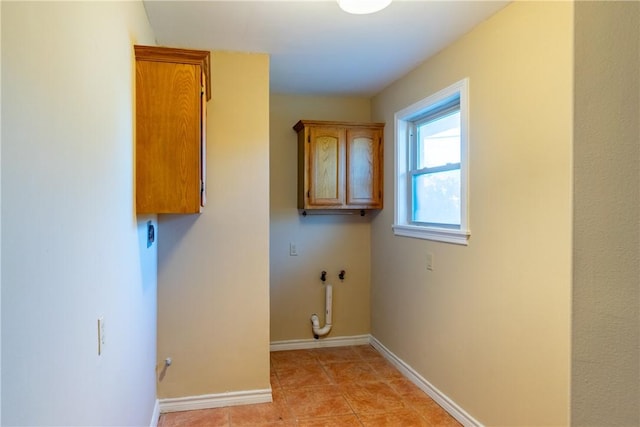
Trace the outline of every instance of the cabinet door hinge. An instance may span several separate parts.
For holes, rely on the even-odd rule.
[[[310,198],[310,191],[307,191],[307,198]]]
[[[308,135],[307,142],[310,143],[310,135]]]

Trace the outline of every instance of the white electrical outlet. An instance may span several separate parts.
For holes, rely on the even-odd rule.
[[[427,253],[427,270],[432,271],[434,270],[433,258],[433,254],[431,253]]]
[[[98,355],[101,355],[105,344],[105,322],[103,317],[99,317],[98,320]]]
[[[292,256],[297,256],[298,254],[297,250],[297,246],[295,242],[290,242],[290,250],[289,255]]]

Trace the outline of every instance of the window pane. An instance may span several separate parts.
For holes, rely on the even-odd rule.
[[[417,129],[418,153],[417,157],[418,161],[417,169],[430,167],[441,166],[451,163],[460,163],[460,111],[458,110],[448,115],[439,117],[429,122],[419,125]]]
[[[412,220],[416,222],[460,226],[460,169],[414,176],[413,181],[414,202],[413,207]]]

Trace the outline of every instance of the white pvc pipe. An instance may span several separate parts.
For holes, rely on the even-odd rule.
[[[331,329],[332,325],[332,284],[327,284],[325,288],[325,326],[321,328],[319,324],[319,317],[314,313],[311,317],[312,327],[315,338],[328,334]]]

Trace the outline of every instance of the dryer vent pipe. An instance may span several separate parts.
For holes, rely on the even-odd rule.
[[[320,336],[324,336],[330,332],[332,325],[332,284],[326,284],[325,289],[325,325],[322,327],[320,327],[319,318],[317,314],[312,314],[311,319],[312,327],[314,335],[314,338],[318,339]]]

